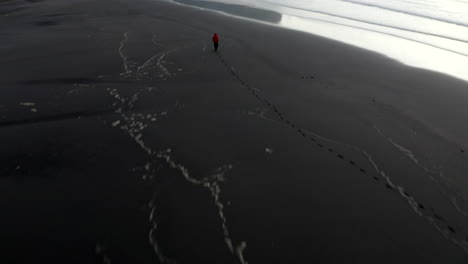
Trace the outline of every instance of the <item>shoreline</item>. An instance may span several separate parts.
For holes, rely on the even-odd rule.
[[[359,26],[342,22],[329,20],[289,14],[279,12],[272,6],[263,8],[244,5],[245,9],[260,10],[280,14],[281,18],[279,22],[274,22],[262,21],[262,19],[250,19],[251,15],[234,14],[229,12],[230,6],[238,6],[230,3],[223,3],[213,2],[217,4],[211,7],[202,3],[213,3],[201,0],[193,0],[191,1],[183,0],[187,3],[171,0],[166,0],[169,2],[208,11],[217,12],[224,15],[253,22],[265,23],[269,25],[301,32],[311,34],[316,37],[321,37],[333,41],[337,41],[358,48],[373,52],[400,63],[406,66],[440,73],[463,81],[468,83],[468,76],[462,72],[457,71],[456,68],[463,68],[462,64],[463,60],[459,56],[468,57],[460,51],[448,49],[429,42],[424,41],[414,37],[398,35],[407,30],[371,23],[369,24],[364,21],[333,15],[312,10],[310,12],[314,14],[318,14],[337,18],[345,21],[349,20],[353,22],[362,23],[364,25]],[[433,55],[438,52],[439,59],[445,60],[443,64],[450,67],[456,60],[460,65],[453,69],[441,68],[438,66],[440,62],[431,62],[422,60],[429,54]],[[382,48],[390,43],[394,46],[401,46],[406,50],[405,54],[410,57],[401,56],[390,49]],[[365,43],[357,40],[351,40],[345,36],[349,34],[348,37],[353,38],[351,33],[346,33],[347,30],[357,30],[354,34],[361,34],[363,38],[369,39],[369,43]],[[412,54],[422,49],[432,49],[432,53],[427,50],[425,55],[420,55],[416,56]],[[381,36],[376,38],[375,35],[364,35],[369,32]],[[284,8],[295,10],[295,8],[287,6],[280,6]],[[314,23],[318,23],[318,27],[313,30],[308,28],[314,28]],[[333,34],[328,34],[326,28],[330,31],[337,31]],[[388,38],[387,41],[379,40],[375,39]],[[446,57],[453,57],[451,63]],[[460,40],[448,38],[447,40],[460,41]],[[415,33],[425,35],[424,33],[418,32],[413,32]],[[393,34],[391,30],[397,30]],[[433,36],[436,37],[445,38],[440,36]]]

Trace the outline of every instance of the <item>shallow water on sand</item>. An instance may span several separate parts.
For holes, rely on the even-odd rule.
[[[457,1],[413,1],[395,0],[391,1],[359,0],[324,0],[314,1],[292,0],[285,1],[273,0],[246,0],[242,1],[224,0],[210,0],[211,4],[202,7],[217,10],[232,15],[245,17],[228,11],[226,3],[247,6],[274,11],[282,14],[280,25],[285,27],[307,32],[380,53],[410,66],[427,69],[447,74],[468,81],[468,72],[464,69],[468,68],[468,3]],[[185,4],[198,5],[199,1],[191,1],[184,0]],[[224,3],[216,8],[212,8],[213,2]],[[258,15],[257,20],[266,21]]]

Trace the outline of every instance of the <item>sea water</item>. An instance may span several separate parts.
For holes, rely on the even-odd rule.
[[[218,2],[243,5],[271,10],[281,13],[282,17],[278,25],[289,28],[307,32],[377,52],[411,66],[427,69],[447,74],[468,81],[468,0],[208,0]]]

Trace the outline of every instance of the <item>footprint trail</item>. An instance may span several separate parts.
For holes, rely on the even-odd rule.
[[[243,80],[234,68],[224,58],[219,52],[216,55],[229,73],[261,103],[277,115],[280,121],[284,123],[314,145],[330,154],[335,154],[336,158],[349,164],[359,170],[361,174],[369,176],[374,180],[381,183],[386,189],[394,192],[407,201],[413,211],[428,222],[447,239],[464,250],[468,255],[468,234],[461,235],[456,232],[455,228],[451,225],[443,218],[433,210],[430,213],[422,203],[417,202],[416,198],[412,196],[401,186],[394,184],[390,177],[378,167],[372,156],[365,151],[357,147],[320,136],[316,133],[311,132],[298,127],[290,120],[272,103],[266,98],[260,94],[259,90],[254,88]],[[374,171],[373,175],[367,172],[364,168],[359,166],[354,160],[349,160],[343,155],[339,153],[336,154],[333,148],[326,145],[340,144],[352,149],[364,157]],[[418,159],[406,152],[405,152],[410,158],[414,158],[413,161]]]

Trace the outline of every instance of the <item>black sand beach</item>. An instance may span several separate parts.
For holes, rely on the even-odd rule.
[[[176,4],[146,0],[108,0],[30,1],[0,1],[0,143],[0,205],[1,263],[387,263],[466,263],[468,259],[468,110],[468,83],[441,74],[408,67],[380,55],[311,35]],[[221,36],[219,53],[212,52],[211,36],[215,31]],[[266,19],[277,18],[278,14],[261,12]],[[236,12],[246,13],[242,8],[229,7]]]

